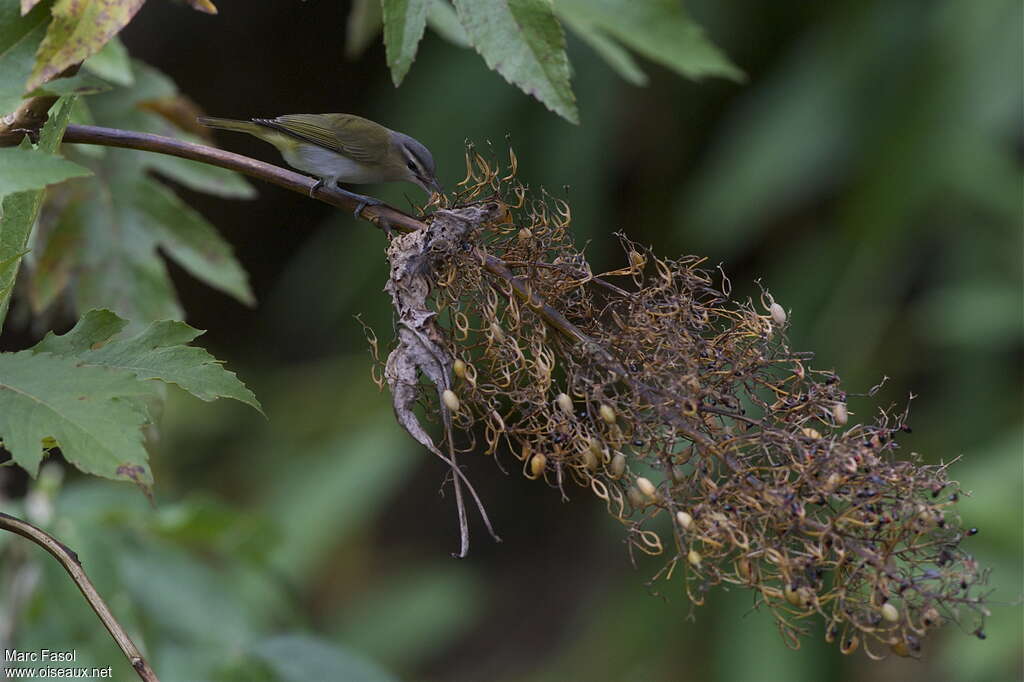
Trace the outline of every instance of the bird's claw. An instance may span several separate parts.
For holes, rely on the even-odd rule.
[[[325,185],[325,181],[322,179],[318,179],[313,186],[309,189],[309,197],[313,198],[317,190],[321,189]]]

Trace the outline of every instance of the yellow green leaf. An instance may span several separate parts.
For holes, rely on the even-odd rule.
[[[97,52],[131,20],[145,0],[57,0],[52,7],[53,19],[36,55],[36,61],[26,89],[32,90],[73,64],[79,63]]]

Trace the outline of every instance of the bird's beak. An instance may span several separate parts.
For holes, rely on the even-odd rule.
[[[439,194],[443,194],[444,192],[443,186],[441,184],[436,178],[431,178],[428,184],[430,189]]]

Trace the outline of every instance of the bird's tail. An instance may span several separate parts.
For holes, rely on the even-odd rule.
[[[211,117],[197,117],[197,122],[205,126],[213,128],[243,132],[252,134],[262,129],[261,126],[251,121]]]

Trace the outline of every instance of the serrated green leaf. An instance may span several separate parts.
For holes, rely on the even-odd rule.
[[[381,0],[383,16],[384,38],[388,63],[395,87],[400,85],[415,58],[418,46],[426,28],[427,7],[429,0]]]
[[[188,162],[177,164],[162,155],[109,148],[101,158],[81,158],[95,173],[94,177],[66,184],[79,198],[66,202],[53,228],[46,231],[33,246],[44,266],[31,273],[28,289],[34,307],[53,300],[64,290],[71,292],[77,309],[108,308],[138,325],[161,319],[181,318],[182,311],[160,252],[175,260],[201,280],[248,304],[253,300],[244,272],[228,245],[202,217],[149,175],[154,169],[201,191],[211,191],[215,178],[226,179],[217,190],[223,195],[242,196],[249,187],[235,176],[217,175]],[[133,88],[118,88],[89,98],[89,107],[98,125],[182,136],[165,118],[139,107],[138,103],[177,95],[175,86],[166,76],[139,62],[132,64],[136,83]]]
[[[87,73],[81,72],[73,76],[49,81],[25,96],[54,95],[58,96],[69,95],[88,95],[107,91],[113,88],[110,84],[94,75]]]
[[[557,0],[556,6],[558,14],[572,20],[595,26],[652,61],[662,64],[687,77],[721,76],[735,80],[743,80],[745,76],[704,34],[703,30],[688,16],[679,0],[647,0],[640,2],[633,0]]]
[[[129,323],[109,310],[91,310],[82,317],[72,330],[63,335],[49,334],[31,350],[76,358],[81,366],[96,366],[130,372],[140,380],[157,380],[178,386],[204,401],[211,401],[222,397],[231,398],[249,405],[262,412],[259,402],[238,378],[204,349],[186,345],[205,332],[179,321],[165,320],[154,322],[141,332],[126,338],[115,338]]]
[[[201,215],[182,201],[171,190],[152,182],[144,182],[137,185],[134,202],[147,227],[157,239],[162,249],[176,262],[198,279],[250,306],[255,305],[255,298],[249,286],[247,275],[234,257],[231,247]]]
[[[352,59],[359,57],[381,32],[382,24],[382,9],[380,0],[353,0],[349,13],[346,25],[346,43],[345,52],[347,58]]]
[[[52,9],[53,18],[36,55],[36,61],[26,87],[30,90],[36,88],[68,67],[81,62],[95,54],[132,19],[145,0],[55,0]]]
[[[0,330],[5,319],[13,286],[20,264],[22,256],[26,251],[34,224],[42,202],[43,190],[32,190],[9,195],[0,201]],[[27,138],[19,148],[2,150],[41,155],[55,152],[69,120],[74,97],[60,99],[41,131],[38,149],[34,151],[27,149]],[[10,178],[10,174],[0,167],[0,178]]]
[[[508,81],[541,102],[552,111],[573,123],[578,123],[578,113],[570,81],[570,72],[563,31],[554,14],[551,0],[455,0],[455,6],[461,22],[473,46],[483,57],[489,68],[496,70]]]
[[[148,421],[143,399],[152,396],[153,385],[139,380],[128,371],[82,366],[72,358],[30,351],[0,354],[0,437],[15,462],[35,476],[44,453],[44,439],[54,439],[66,459],[84,472],[121,480],[129,480],[147,486],[153,482],[140,428]]]
[[[119,38],[115,36],[110,40],[95,54],[83,63],[83,68],[99,77],[118,85],[129,87],[134,84],[134,76],[132,72],[131,60],[127,50]]]
[[[20,104],[26,89],[26,82],[32,70],[36,52],[45,34],[49,15],[46,7],[35,7],[27,15],[22,16],[18,0],[0,0],[0,75],[0,115],[14,111]]]
[[[431,0],[428,5],[427,14],[428,25],[444,39],[459,47],[471,47],[470,41],[458,18],[457,14],[447,0]]]
[[[64,181],[73,177],[79,177],[91,174],[89,170],[77,164],[45,152],[14,147],[0,148],[0,198],[18,192],[45,188],[48,185]]]
[[[648,82],[647,76],[636,63],[627,50],[614,40],[588,22],[581,21],[574,17],[562,15],[563,20],[572,31],[604,59],[607,64],[625,80],[633,85],[642,86]]]

